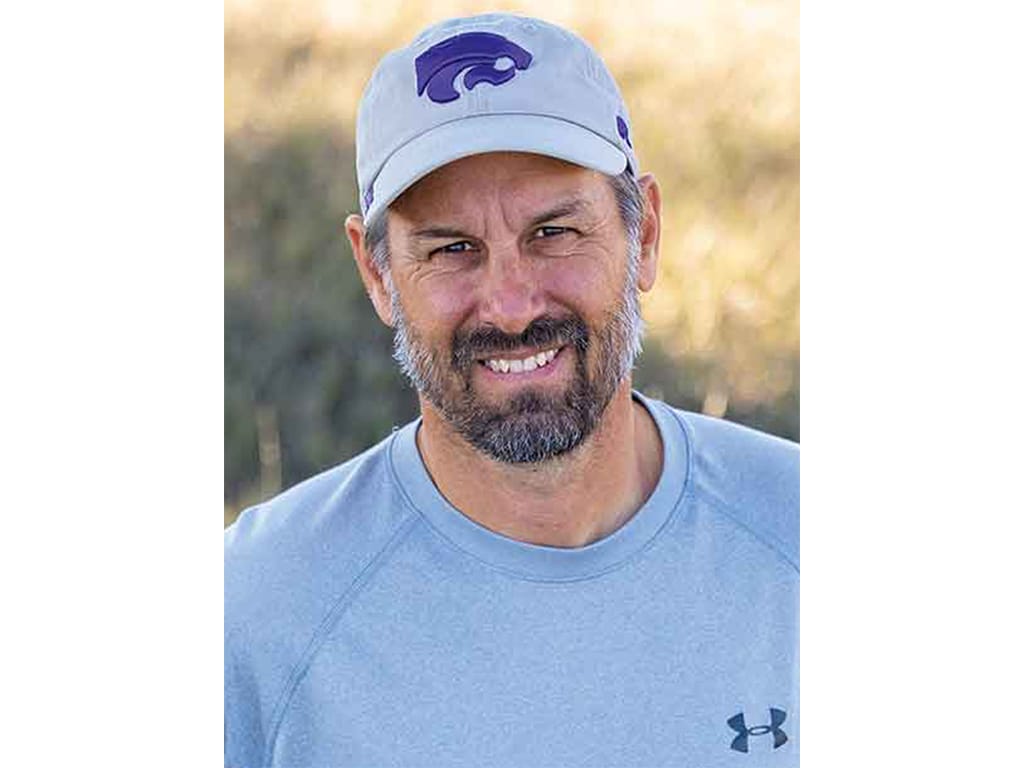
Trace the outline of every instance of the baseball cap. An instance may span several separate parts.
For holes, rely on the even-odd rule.
[[[503,13],[492,13],[443,21],[424,30],[406,47],[391,52],[381,60],[363,92],[358,111],[356,131],[357,174],[362,212],[367,224],[419,179],[445,164],[470,155],[498,151],[518,151],[547,155],[614,176],[629,168],[635,176],[638,167],[629,132],[629,117],[618,87],[594,48],[572,32],[538,19]]]

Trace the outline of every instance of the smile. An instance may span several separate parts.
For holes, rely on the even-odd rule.
[[[520,374],[533,371],[550,363],[562,348],[552,348],[524,358],[515,359],[493,358],[479,361],[495,373],[504,374]]]

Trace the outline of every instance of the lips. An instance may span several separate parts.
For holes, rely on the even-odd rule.
[[[564,348],[571,347],[584,354],[589,340],[587,330],[581,319],[574,316],[558,319],[545,316],[534,321],[520,334],[507,334],[492,326],[481,327],[469,332],[454,334],[452,341],[452,364],[455,369],[468,373],[472,365],[477,364],[487,368],[489,373],[508,376],[532,372],[551,363]],[[518,369],[519,363],[525,368]]]

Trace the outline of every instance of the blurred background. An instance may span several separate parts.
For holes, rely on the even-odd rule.
[[[391,338],[365,296],[341,224],[348,213],[357,211],[353,125],[360,92],[381,55],[410,41],[421,28],[445,17],[501,10],[537,16],[572,29],[598,49],[624,93],[641,170],[655,172],[664,193],[664,225],[658,283],[642,304],[648,332],[634,379],[635,388],[682,408],[714,415],[799,441],[799,8],[797,0],[652,0],[564,2],[525,0],[518,2],[357,0],[227,0],[225,13],[225,526],[244,508],[360,452],[418,414],[417,400],[391,358]]]

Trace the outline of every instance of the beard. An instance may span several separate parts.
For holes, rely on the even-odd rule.
[[[473,447],[500,462],[512,464],[540,463],[568,453],[580,446],[594,430],[623,379],[629,374],[641,349],[643,326],[639,309],[635,260],[630,258],[624,290],[599,327],[590,329],[577,313],[559,318],[542,316],[532,321],[521,334],[507,334],[493,327],[454,332],[447,352],[429,347],[403,314],[397,290],[388,278],[394,326],[394,357],[416,390],[440,412],[453,429]],[[500,352],[523,348],[546,349],[570,346],[576,353],[570,382],[562,394],[527,387],[498,405],[485,402],[474,389],[472,373],[480,357],[497,357]],[[595,360],[592,373],[587,370],[588,350],[595,347]]]

